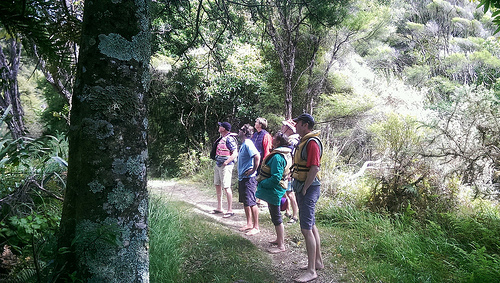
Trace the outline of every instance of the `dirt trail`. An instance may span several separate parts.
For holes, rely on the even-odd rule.
[[[223,218],[221,214],[212,214],[210,213],[216,206],[215,192],[211,194],[205,190],[192,185],[181,184],[173,181],[149,181],[148,186],[153,193],[162,195],[175,200],[180,200],[194,205],[195,212],[211,218],[240,236],[249,240],[257,247],[266,252],[270,246],[269,242],[275,239],[275,231],[267,225],[261,225],[261,232],[253,236],[247,236],[237,229],[246,224],[245,216],[242,204],[237,202],[237,198],[233,198],[233,211],[235,215],[229,218]],[[285,240],[288,251],[277,254],[270,254],[268,253],[273,262],[272,271],[276,276],[279,282],[288,283],[301,274],[299,267],[307,264],[307,257],[305,247],[302,236],[297,239],[292,239],[287,233],[287,228],[290,229],[289,224],[285,224]],[[338,282],[338,276],[334,272],[326,254],[323,254],[325,265],[325,269],[318,272],[318,278],[310,282],[320,283],[333,282]],[[261,209],[260,214],[268,214],[267,209]],[[223,207],[228,206],[225,202]]]

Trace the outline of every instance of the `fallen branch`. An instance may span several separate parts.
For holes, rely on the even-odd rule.
[[[368,161],[364,162],[363,166],[360,169],[356,174],[351,175],[349,179],[352,180],[356,179],[363,175],[366,170],[374,168],[375,167],[368,167],[374,164],[376,164],[381,163],[382,159],[378,159],[380,160],[372,161]]]

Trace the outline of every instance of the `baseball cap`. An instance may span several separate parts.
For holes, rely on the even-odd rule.
[[[291,119],[286,120],[282,121],[282,124],[287,126],[294,132],[292,133],[296,133],[296,127],[295,129],[296,122]]]
[[[314,126],[315,122],[314,118],[309,114],[308,113],[304,113],[293,119],[294,122],[302,121],[308,123],[311,127]]]
[[[218,125],[223,127],[228,131],[232,130],[231,129],[231,124],[227,122],[218,122]]]

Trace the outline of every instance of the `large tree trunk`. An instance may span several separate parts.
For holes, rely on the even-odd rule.
[[[7,117],[7,126],[10,131],[12,138],[15,139],[22,137],[24,135],[25,129],[23,119],[24,112],[21,104],[17,78],[19,70],[21,54],[21,44],[14,38],[8,39],[7,54],[5,54],[4,50],[0,45],[0,87],[1,91],[0,96],[0,110],[2,111],[1,116],[10,107],[10,113]]]
[[[148,227],[147,223],[148,197],[146,185],[147,134],[146,104],[145,99],[149,81],[150,37],[149,0],[95,1],[85,1],[82,40],[72,103],[69,139],[69,155],[68,178],[60,230],[59,248],[68,251],[59,256],[58,265],[62,270],[63,277],[73,273],[85,282],[149,282]]]

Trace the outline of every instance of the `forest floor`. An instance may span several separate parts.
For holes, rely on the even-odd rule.
[[[285,233],[286,251],[278,254],[271,254],[266,251],[272,246],[268,243],[276,239],[276,234],[274,228],[271,223],[261,223],[264,221],[270,221],[269,216],[265,219],[259,218],[261,220],[260,233],[249,237],[238,229],[246,224],[245,215],[242,204],[237,202],[237,194],[233,199],[233,208],[234,216],[227,218],[223,218],[221,214],[214,214],[210,213],[216,208],[215,187],[212,193],[196,184],[186,184],[173,181],[162,181],[154,180],[147,183],[152,193],[161,195],[173,200],[186,202],[193,205],[193,211],[201,215],[208,217],[218,224],[249,240],[259,249],[265,252],[272,260],[273,264],[270,268],[272,272],[280,283],[294,282],[293,278],[297,278],[303,271],[299,268],[307,264],[307,258],[305,246],[301,233],[289,233],[295,236],[290,236],[286,229],[295,229],[299,231],[299,223],[291,224],[287,224],[288,219],[284,218],[285,228]],[[339,275],[335,273],[333,266],[327,254],[323,253],[323,260],[326,267],[322,270],[318,271],[318,278],[310,282],[320,283],[333,282],[338,282]],[[259,215],[268,214],[267,207],[259,211]],[[223,209],[227,208],[227,203],[224,195]]]

